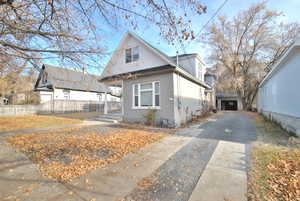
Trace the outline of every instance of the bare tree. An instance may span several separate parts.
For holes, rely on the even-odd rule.
[[[287,23],[289,24],[279,23],[278,19],[282,14],[278,12],[267,9],[265,1],[252,6],[248,9],[239,13],[238,15],[231,19],[224,16],[219,17],[218,21],[209,27],[208,32],[208,43],[212,49],[211,60],[218,69],[220,75],[219,85],[219,89],[236,93],[241,97],[245,109],[250,109],[258,90],[259,83],[265,75],[287,50],[300,32],[300,26],[296,23]]]
[[[130,1],[124,0],[0,0],[0,60],[8,56],[15,59],[15,61],[6,65],[14,66],[14,62],[21,64],[27,62],[34,66],[38,66],[38,64],[46,59],[58,59],[64,62],[69,62],[80,67],[84,65],[99,65],[100,57],[106,53],[101,37],[103,30],[108,26],[116,28],[125,27],[136,29],[150,24],[154,27],[157,27],[161,35],[170,42],[179,38],[187,40],[193,38],[192,22],[191,18],[206,12],[206,7],[196,0],[134,0]]]

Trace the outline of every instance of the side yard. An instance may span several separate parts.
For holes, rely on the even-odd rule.
[[[250,201],[254,201],[258,200],[263,201],[300,201],[300,139],[283,130],[280,126],[272,122],[260,115],[251,113],[255,119],[257,127],[257,141],[253,143],[252,150],[251,170],[249,174],[250,178],[248,188],[249,193],[248,197]]]

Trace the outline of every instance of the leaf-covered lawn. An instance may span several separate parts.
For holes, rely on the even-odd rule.
[[[61,134],[60,132],[49,134],[35,133],[37,134],[25,134],[9,137],[8,142],[19,151],[24,153],[34,162],[38,164],[41,171],[47,177],[60,181],[69,181],[82,175],[94,169],[107,166],[109,164],[117,162],[128,153],[134,152],[148,144],[152,143],[161,139],[166,134],[140,130],[119,129],[116,131],[112,131],[108,134],[102,135],[94,133],[75,134],[71,132],[67,134]]]
[[[59,126],[73,124],[77,124],[82,122],[82,120],[66,118],[61,117],[49,116],[43,116],[35,115],[33,116],[28,116],[8,117],[0,117],[0,132],[14,131],[17,130],[29,129],[46,127],[55,126]]]
[[[257,140],[253,145],[251,166],[248,196],[250,201],[300,201],[300,139],[291,135],[275,123],[268,120],[260,115],[251,113],[255,118],[257,129]]]
[[[251,177],[249,185],[250,195],[251,200],[268,201],[300,201],[300,153],[299,149],[285,149],[281,147],[268,146],[266,147],[257,147],[253,150],[252,169],[250,176]]]

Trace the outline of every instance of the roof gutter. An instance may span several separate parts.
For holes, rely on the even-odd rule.
[[[211,87],[203,82],[197,79],[193,76],[187,72],[182,69],[182,68],[170,65],[168,66],[158,67],[154,68],[141,70],[129,73],[127,73],[111,76],[102,78],[99,80],[97,80],[101,82],[105,81],[116,80],[121,79],[119,80],[125,79],[129,79],[135,76],[139,77],[140,76],[147,76],[157,74],[172,72],[174,72],[178,73],[187,79],[205,88],[206,89],[211,89]]]

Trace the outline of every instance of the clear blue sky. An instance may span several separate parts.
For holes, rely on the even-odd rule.
[[[287,22],[300,22],[300,0],[268,0],[267,3],[268,8],[271,9],[283,12],[284,16],[280,20]],[[134,32],[153,45],[158,48],[162,51],[169,55],[176,55],[176,49],[170,46],[164,41],[159,37],[159,33],[155,30],[148,28],[150,29],[139,30]],[[117,30],[107,27],[103,28],[103,45],[107,48],[108,52],[113,52],[117,46],[124,34],[127,30],[123,27],[116,31]],[[261,2],[261,0],[228,0],[228,1],[221,11],[217,15],[226,15],[230,17],[235,15],[239,12],[246,9],[255,3]],[[197,18],[197,20],[193,22],[194,29],[196,34],[225,0],[203,0],[203,4],[208,7],[207,13]],[[192,42],[186,50],[187,53],[199,53],[204,59],[207,57],[205,48],[196,42]],[[108,56],[101,61],[100,60],[101,65],[105,65],[110,57]],[[183,53],[182,49],[178,49],[179,53]],[[98,72],[90,72],[93,73],[100,73]]]

